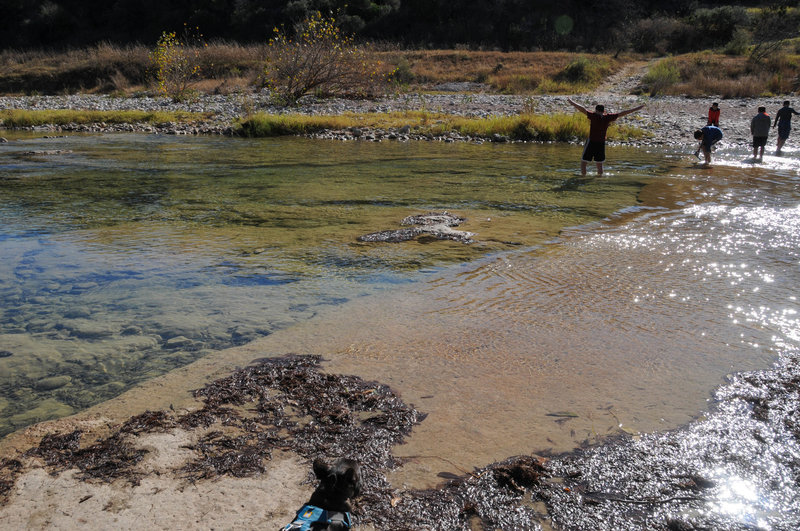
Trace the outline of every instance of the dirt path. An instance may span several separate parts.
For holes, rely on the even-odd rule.
[[[631,95],[636,88],[640,86],[642,80],[656,60],[649,61],[638,61],[626,64],[621,70],[608,77],[595,91],[599,94],[620,97]]]

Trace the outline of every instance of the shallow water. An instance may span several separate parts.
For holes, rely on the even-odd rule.
[[[452,264],[468,262],[491,253],[534,246],[553,238],[563,228],[593,221],[634,202],[642,178],[633,176],[613,182],[583,182],[564,163],[565,149],[556,146],[438,144],[346,143],[291,139],[252,140],[141,135],[95,135],[48,138],[22,133],[0,147],[0,301],[0,368],[0,436],[36,421],[64,416],[111,397],[136,384],[215,351],[256,339],[314,317],[324,308],[418,280]],[[358,243],[358,235],[397,227],[405,216],[434,209],[447,209],[469,218],[463,229],[478,233],[476,245],[424,241],[395,245]]]
[[[546,145],[385,144],[316,142],[296,139],[253,141],[128,136],[30,140],[3,148],[3,228],[0,292],[4,298],[0,349],[13,354],[2,359],[7,429],[67,406],[73,409],[113,395],[129,385],[204,355],[210,366],[228,364],[234,354],[223,347],[250,339],[257,354],[318,353],[329,359],[328,368],[388,383],[429,416],[395,453],[410,460],[391,477],[397,485],[426,486],[438,482],[438,472],[459,473],[514,454],[567,450],[610,434],[671,429],[703,414],[713,391],[732,372],[770,366],[779,353],[800,343],[797,293],[800,253],[798,152],[751,165],[746,153],[719,151],[711,168],[697,166],[686,154],[609,148],[610,168],[607,178],[582,180],[574,175],[579,147]],[[357,235],[396,226],[406,214],[445,208],[470,218],[461,228],[478,233],[472,247],[450,242],[358,244]],[[51,143],[74,150],[67,156],[30,157],[12,153]],[[66,374],[70,382],[50,380]]]
[[[410,486],[433,485],[439,472],[460,473],[510,455],[565,451],[616,433],[635,433],[672,428],[703,415],[713,392],[733,372],[770,366],[780,352],[797,348],[800,337],[797,296],[800,283],[799,165],[793,160],[771,159],[759,167],[741,163],[734,152],[710,169],[697,167],[678,154],[661,158],[668,171],[641,189],[638,206],[621,210],[601,222],[565,230],[560,238],[537,248],[503,253],[455,268],[382,299],[370,298],[351,311],[359,325],[342,330],[341,319],[313,323],[313,336],[326,338],[325,349],[340,348],[334,368],[391,383],[408,400],[431,414],[396,453],[411,459],[393,478]],[[617,173],[609,181],[626,177]]]

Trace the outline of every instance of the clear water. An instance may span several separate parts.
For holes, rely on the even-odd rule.
[[[141,135],[97,135],[50,138],[25,133],[0,148],[0,436],[34,422],[64,416],[110,398],[128,388],[221,349],[251,341],[315,317],[322,310],[386,290],[398,289],[452,266],[511,249],[528,249],[551,239],[564,228],[593,222],[636,202],[635,195],[656,167],[642,159],[619,164],[621,172],[634,167],[634,173],[603,181],[576,179],[572,151],[561,146],[400,143],[346,143],[292,139],[252,140]],[[475,245],[425,240],[396,245],[358,243],[358,235],[397,227],[404,216],[431,210],[449,210],[469,218],[462,228],[479,234]]]

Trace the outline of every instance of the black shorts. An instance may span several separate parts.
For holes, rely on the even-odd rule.
[[[784,140],[788,139],[790,132],[791,128],[791,124],[789,120],[785,120],[778,122],[777,129],[778,127],[778,137]]]
[[[596,162],[601,162],[605,161],[605,142],[592,141],[590,140],[586,142],[586,145],[582,157],[582,161],[589,162],[593,160]]]
[[[754,148],[767,146],[766,145],[768,136],[764,136],[762,137],[753,137],[753,146]]]

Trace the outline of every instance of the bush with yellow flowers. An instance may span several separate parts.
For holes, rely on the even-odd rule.
[[[200,75],[200,64],[201,50],[205,45],[197,27],[193,33],[185,24],[183,35],[179,36],[174,32],[163,32],[151,54],[151,59],[157,91],[178,100],[185,99],[189,92],[190,83]]]
[[[260,84],[270,90],[277,99],[288,105],[296,103],[299,98],[310,93],[325,96],[366,97],[378,94],[387,84],[391,76],[380,61],[371,59],[365,49],[356,45],[352,36],[342,32],[333,16],[323,16],[319,11],[296,26],[292,36],[283,29],[274,28],[274,36],[268,41],[266,62]]]

